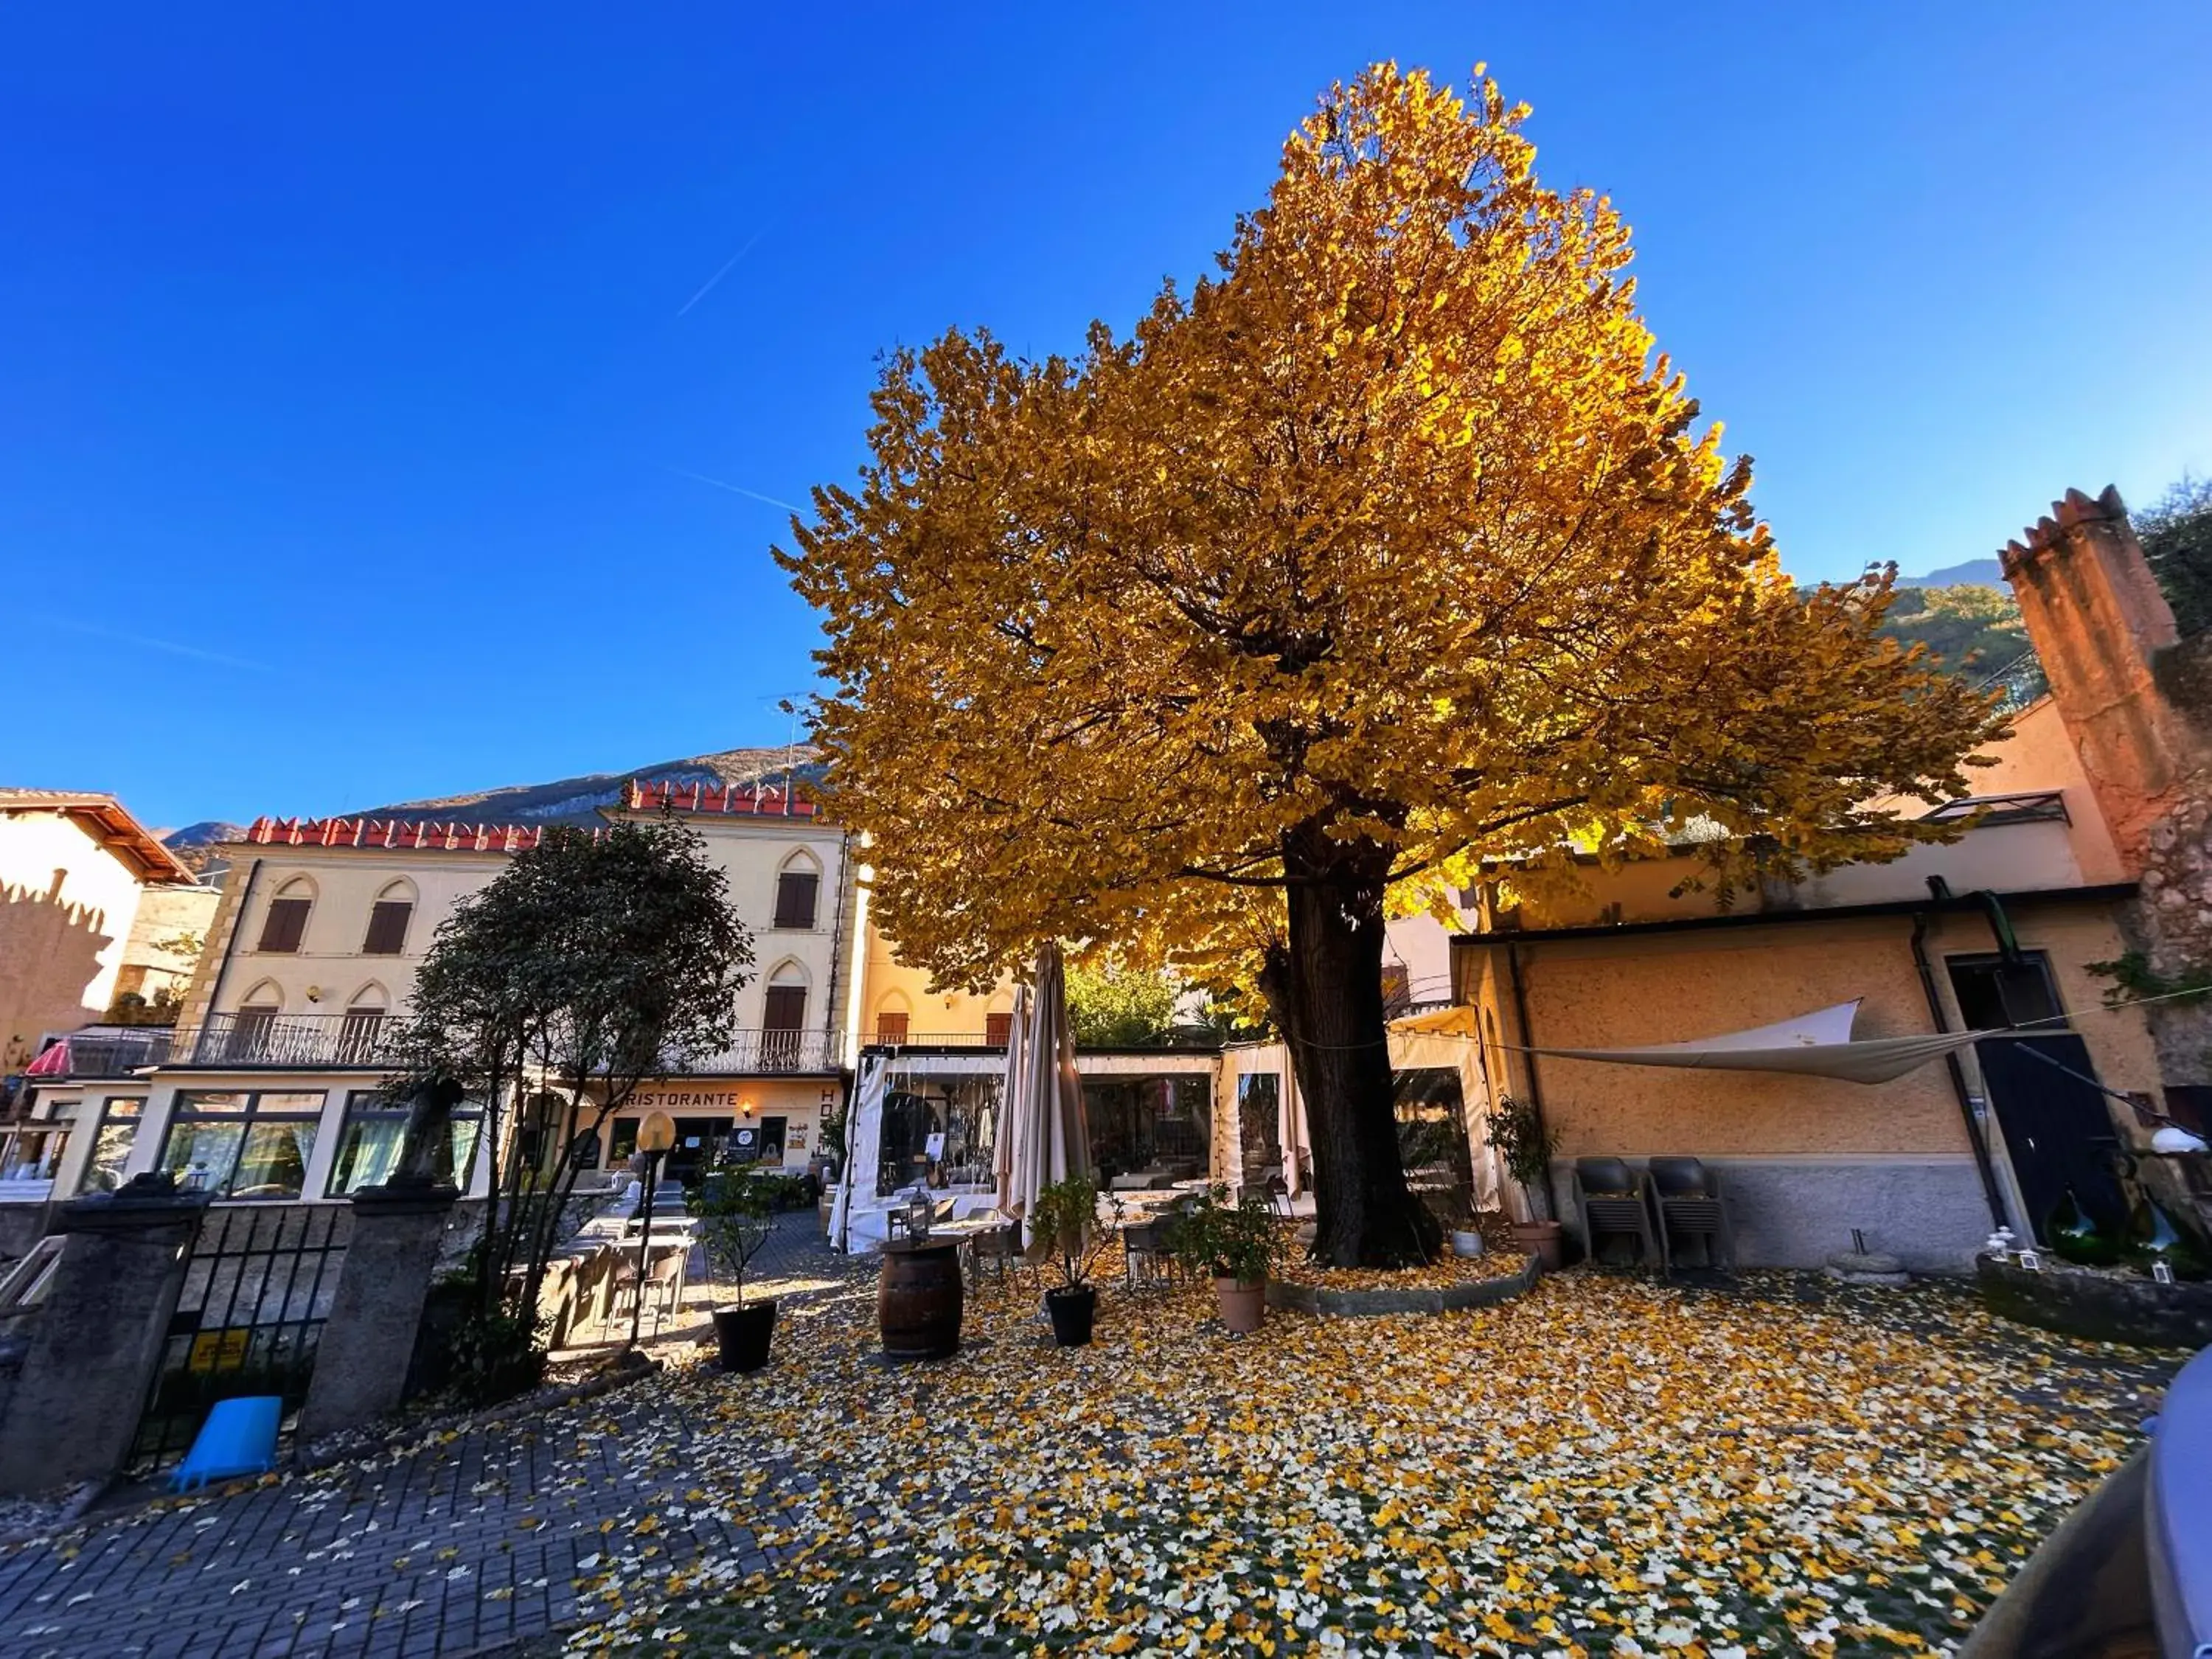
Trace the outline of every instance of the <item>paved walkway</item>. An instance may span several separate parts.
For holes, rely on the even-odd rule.
[[[276,1656],[417,1659],[486,1653],[532,1638],[589,1613],[573,1589],[580,1566],[617,1534],[633,1548],[639,1523],[654,1514],[651,1541],[673,1566],[706,1550],[752,1569],[770,1562],[748,1528],[723,1513],[686,1504],[684,1475],[695,1430],[649,1381],[605,1397],[273,1485],[126,1516],[0,1554],[0,1653],[37,1659],[276,1659]],[[843,1272],[823,1245],[813,1214],[787,1216],[753,1275],[759,1282]],[[652,1413],[656,1449],[649,1462],[625,1460],[625,1436]],[[767,1471],[781,1485],[788,1469]]]

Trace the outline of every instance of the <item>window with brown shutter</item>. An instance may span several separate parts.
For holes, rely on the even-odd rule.
[[[1006,1047],[1010,1039],[1012,1017],[1011,1012],[987,1012],[985,1038],[987,1046],[1000,1048]]]
[[[374,904],[362,952],[374,955],[398,955],[404,951],[405,938],[411,917],[412,902],[405,900],[379,900]]]
[[[765,991],[762,1044],[762,1064],[768,1069],[793,1069],[800,1066],[805,1058],[803,1034],[806,988],[771,986]]]
[[[819,875],[814,872],[785,871],[778,876],[774,927],[780,929],[811,929],[815,926]]]
[[[889,1044],[903,1044],[908,1039],[909,1015],[903,1012],[878,1012],[875,1039],[879,1042]]]
[[[299,951],[313,901],[304,897],[276,897],[270,902],[258,949],[267,953],[293,953]]]

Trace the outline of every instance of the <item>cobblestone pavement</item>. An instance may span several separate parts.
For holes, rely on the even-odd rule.
[[[573,1583],[610,1533],[684,1505],[682,1478],[696,1432],[682,1411],[650,1384],[276,1483],[120,1516],[0,1553],[0,1652],[26,1659],[276,1659],[276,1656],[423,1659],[485,1653],[527,1640],[594,1610],[579,1601]],[[804,1302],[805,1282],[840,1273],[811,1213],[786,1217],[752,1276],[786,1299]],[[758,1567],[772,1562],[746,1527],[710,1509],[695,1507],[655,1530],[650,1544],[673,1566],[705,1551]],[[652,1413],[658,1453],[644,1468],[629,1467],[619,1448]],[[772,1485],[791,1479],[787,1467],[766,1467]]]

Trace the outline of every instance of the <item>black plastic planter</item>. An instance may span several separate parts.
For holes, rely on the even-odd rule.
[[[775,1312],[775,1301],[769,1299],[739,1306],[716,1307],[713,1311],[721,1367],[725,1371],[747,1373],[763,1368],[769,1358]]]
[[[1046,1291],[1046,1303],[1058,1346],[1064,1347],[1088,1345],[1091,1340],[1096,1311],[1097,1296],[1094,1287],[1085,1285],[1075,1287],[1059,1287]]]

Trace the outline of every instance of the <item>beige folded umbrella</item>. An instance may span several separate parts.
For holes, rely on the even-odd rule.
[[[1038,1194],[1049,1184],[1091,1173],[1087,1121],[1066,1007],[1064,973],[1058,945],[1050,942],[1039,948],[1031,985],[1020,989],[1011,1029],[1004,1098],[994,1151],[998,1207],[1007,1216],[1025,1218]]]

